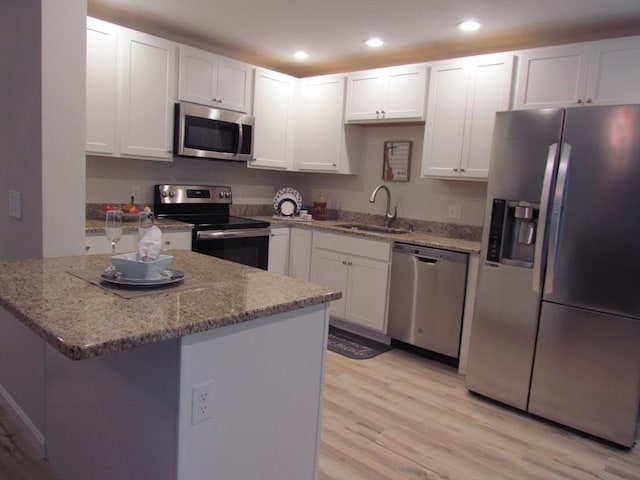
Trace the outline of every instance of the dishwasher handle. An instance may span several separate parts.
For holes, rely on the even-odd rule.
[[[438,261],[438,259],[428,258],[430,257],[425,257],[417,256],[416,254],[415,258],[419,261],[426,264],[435,265]]]

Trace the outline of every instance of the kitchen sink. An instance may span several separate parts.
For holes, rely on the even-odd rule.
[[[372,232],[377,233],[400,234],[409,233],[409,230],[398,228],[385,227],[381,226],[365,224],[353,223],[348,223],[346,224],[340,224],[336,225],[336,227],[350,230]]]

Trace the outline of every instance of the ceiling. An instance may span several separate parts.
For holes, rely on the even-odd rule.
[[[640,34],[640,0],[88,0],[88,15],[262,66],[298,76],[351,71],[375,67],[432,60],[484,53]],[[484,25],[477,33],[464,33],[454,27],[465,19],[475,19]],[[372,36],[380,37],[387,43],[381,48],[373,51],[362,42]],[[311,57],[304,61],[295,60],[291,55],[298,50],[305,50]]]

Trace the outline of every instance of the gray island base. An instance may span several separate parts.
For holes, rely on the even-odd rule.
[[[63,480],[87,479],[262,479],[316,479],[317,473],[329,301],[339,298],[341,292],[187,251],[171,251],[175,257],[171,267],[184,271],[192,286],[126,299],[68,273],[74,270],[99,270],[109,264],[109,255],[0,262],[0,362],[13,368],[0,367],[0,402],[18,418]],[[31,350],[38,361],[20,361]],[[35,396],[28,397],[36,379]]]

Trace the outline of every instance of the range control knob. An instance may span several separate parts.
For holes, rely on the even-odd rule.
[[[175,192],[172,190],[170,190],[168,194],[169,194],[169,197],[173,198],[175,196]]]
[[[161,197],[166,198],[168,195],[167,191],[163,190],[162,192],[161,190]]]

